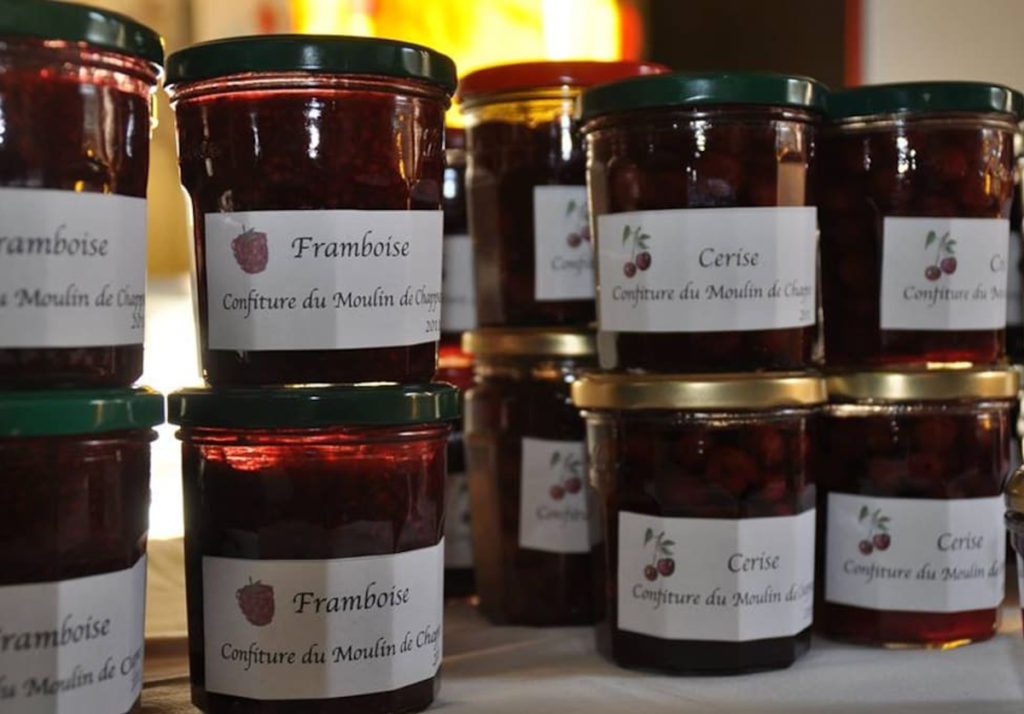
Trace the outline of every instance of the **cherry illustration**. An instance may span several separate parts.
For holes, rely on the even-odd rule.
[[[562,486],[558,485],[552,485],[549,491],[550,497],[554,500],[562,500],[565,494],[565,490]]]
[[[860,552],[865,555],[869,555],[873,552],[874,548],[871,541],[865,539],[861,541],[858,545]]]
[[[239,589],[236,593],[236,597],[240,609],[248,622],[257,627],[267,626],[273,619],[275,610],[273,587],[258,581],[254,582],[250,580],[249,584]]]
[[[567,241],[568,245],[573,248],[578,247],[582,243],[583,239],[581,235],[577,233],[573,233],[568,236]]]
[[[874,548],[880,551],[885,551],[890,547],[891,540],[890,536],[886,533],[879,533],[874,535],[872,541]]]
[[[631,278],[635,276],[637,269],[637,265],[631,261],[625,263],[623,270],[626,277]]]
[[[655,581],[658,576],[658,571],[655,566],[651,565],[644,566],[644,575],[645,579],[651,582]]]
[[[673,575],[675,568],[675,561],[671,558],[663,558],[657,561],[657,572],[666,577]]]
[[[266,233],[249,228],[232,240],[231,247],[235,260],[244,272],[251,274],[263,272],[267,267],[269,256]]]
[[[564,484],[565,491],[570,494],[574,494],[579,493],[582,487],[582,480],[578,477],[571,477]]]
[[[635,259],[635,263],[637,268],[642,271],[646,271],[650,267],[652,259],[650,253],[646,251],[643,251],[638,254]]]
[[[942,275],[942,271],[939,266],[935,265],[931,265],[926,268],[925,272],[925,276],[927,280],[931,281],[935,281],[939,279]]]
[[[941,271],[946,274],[950,275],[956,272],[957,266],[957,259],[950,255],[949,257],[943,258],[940,264]]]

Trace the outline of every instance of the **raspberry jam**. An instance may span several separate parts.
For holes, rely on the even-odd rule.
[[[495,623],[539,626],[591,624],[601,619],[603,602],[595,597],[600,579],[592,557],[601,540],[585,473],[584,425],[568,394],[573,381],[595,367],[593,333],[562,328],[488,328],[466,334],[463,347],[475,357],[475,384],[465,395],[466,463],[469,474],[476,581],[482,613]]]
[[[461,79],[460,102],[465,115],[469,145],[468,193],[471,229],[476,252],[479,319],[482,326],[585,325],[595,318],[593,260],[585,184],[585,151],[574,116],[575,101],[584,87],[627,77],[665,71],[662,66],[641,62],[535,62],[498,66],[474,72]]]
[[[591,480],[602,505],[607,547],[607,587],[611,656],[619,666],[679,673],[732,673],[788,667],[810,647],[814,582],[815,470],[812,452],[818,406],[826,399],[822,379],[801,375],[605,375],[588,376],[573,386],[573,399],[585,414]]]
[[[599,356],[602,368],[669,373],[803,368],[817,361],[816,282],[817,236],[813,189],[815,146],[826,91],[810,79],[766,74],[713,74],[646,77],[606,85],[583,93],[582,108],[589,161],[590,201],[598,243]]]
[[[208,714],[257,710],[266,714],[346,712],[352,714],[420,711],[436,696],[441,652],[445,452],[450,420],[458,416],[457,390],[448,385],[420,385],[241,390],[187,389],[169,396],[170,421],[181,425],[184,486],[186,582],[193,703]]]
[[[440,325],[444,114],[455,83],[455,67],[449,58],[422,47],[384,40],[346,37],[265,36],[213,42],[188,48],[169,57],[168,82],[177,120],[182,184],[190,195],[195,231],[198,315],[202,368],[208,383],[219,387],[306,383],[423,382],[434,374]]]
[[[146,548],[150,495],[150,442],[157,436],[151,428],[163,421],[163,396],[146,389],[85,390],[0,392],[0,487],[4,495],[4,516],[0,522],[0,700],[4,712],[45,711],[124,713],[139,711],[144,637]],[[52,683],[43,710],[38,706],[44,681]],[[38,633],[55,631],[57,641],[39,644]],[[100,679],[97,674],[115,662],[116,676]],[[24,639],[36,635],[35,646],[24,647]]]
[[[54,2],[30,3],[0,0],[0,319],[0,388],[127,387],[142,374],[146,259],[146,190],[149,158],[150,102],[164,61],[158,34],[120,15],[83,6]]]
[[[834,376],[827,381],[832,402],[823,421],[820,450],[824,465],[819,486],[819,566],[817,624],[826,636],[876,645],[947,648],[991,637],[997,628],[1004,591],[1005,537],[1001,523],[1004,508],[1000,493],[1010,465],[1010,412],[1017,396],[1018,378],[1013,370],[983,370],[854,373]]]
[[[931,362],[995,363],[1005,356],[1007,274],[1009,266],[1008,235],[1013,187],[1013,137],[1024,100],[1018,93],[999,86],[953,82],[929,82],[857,88],[833,94],[828,105],[831,123],[823,133],[820,154],[820,210],[826,362],[831,366],[920,365]]]

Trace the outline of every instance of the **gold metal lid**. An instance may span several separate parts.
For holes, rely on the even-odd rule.
[[[819,374],[808,373],[727,373],[721,374],[667,375],[600,374],[588,375],[572,385],[572,397],[576,406],[585,409],[676,409],[681,410],[760,409],[789,406],[804,406],[821,404],[826,401],[825,383]]]
[[[489,356],[560,357],[593,357],[596,353],[596,343],[594,330],[571,328],[482,328],[464,333],[462,339],[462,350],[469,354],[485,358]]]
[[[1017,397],[1021,377],[1011,368],[982,368],[978,369],[928,369],[897,371],[891,370],[834,374],[826,379],[829,396],[843,400],[895,402],[910,401],[935,401],[965,399],[1003,399]]]
[[[1005,497],[1008,510],[1024,513],[1024,467],[1020,467],[1010,476],[1005,488]]]

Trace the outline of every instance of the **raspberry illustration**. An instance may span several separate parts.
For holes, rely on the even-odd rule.
[[[630,278],[634,277],[637,271],[637,266],[632,262],[626,262],[623,269],[626,277]]]
[[[567,237],[567,242],[570,247],[575,248],[579,246],[582,242],[582,237],[577,233],[572,233]]]
[[[862,540],[858,545],[860,552],[865,555],[869,555],[873,552],[874,548],[871,541],[867,540]]]
[[[564,487],[567,493],[572,494],[579,493],[582,487],[582,480],[578,477],[572,477],[565,482]]]
[[[941,269],[937,266],[933,265],[927,267],[924,274],[927,280],[931,281],[935,281],[939,279],[942,274]]]
[[[647,565],[644,569],[644,575],[645,579],[651,582],[655,581],[658,576],[658,572],[654,565]]]
[[[884,551],[889,548],[891,541],[891,537],[886,533],[879,533],[873,536],[872,541],[874,548],[880,551]]]
[[[644,577],[649,581],[654,581],[658,576],[667,577],[671,576],[675,570],[675,562],[672,557],[673,553],[672,548],[675,544],[674,540],[666,539],[664,530],[656,535],[652,529],[647,527],[643,545],[645,549],[653,540],[653,556],[649,564],[644,567]]]
[[[240,610],[248,622],[257,627],[262,627],[271,623],[275,614],[274,593],[273,587],[258,581],[252,582],[250,578],[250,583],[236,591],[236,597]]]
[[[268,265],[269,255],[266,233],[250,228],[233,239],[231,245],[234,258],[244,272],[250,274],[262,273]]]
[[[948,275],[955,273],[957,266],[957,259],[951,256],[943,259],[940,264],[941,271]]]
[[[675,568],[675,561],[671,558],[663,558],[657,561],[657,569],[660,575],[667,577],[673,575]]]
[[[641,271],[646,271],[650,266],[652,261],[650,253],[646,251],[643,251],[636,256],[635,263],[637,268]]]
[[[557,501],[563,499],[565,495],[565,489],[560,485],[552,485],[549,491],[549,494],[552,499]]]

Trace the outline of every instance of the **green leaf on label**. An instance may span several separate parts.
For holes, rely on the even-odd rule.
[[[879,522],[878,527],[879,530],[884,532],[888,532],[888,526],[884,524],[880,523]]]
[[[667,556],[671,556],[672,555],[672,551],[662,543],[659,549],[659,551],[663,554]]]
[[[927,235],[926,242],[926,248],[930,247],[938,238],[937,234],[934,230],[929,232]]]
[[[880,524],[889,522],[891,520],[890,517],[886,516],[881,516],[883,517],[879,518],[879,522]]]
[[[859,514],[858,521],[863,521],[869,514],[869,509],[865,504],[861,509]]]
[[[571,215],[575,211],[577,206],[575,200],[570,200],[567,207],[566,216]]]
[[[953,247],[956,243],[956,239],[951,239],[946,243],[945,248],[946,252],[950,253],[954,253]]]
[[[650,235],[645,233],[644,233],[639,236],[640,240],[645,241],[649,239],[650,239]]]
[[[550,462],[551,467],[555,466],[560,460],[560,452],[554,452],[551,457]]]
[[[644,541],[644,547],[653,539],[654,535],[652,528],[647,528],[646,531]]]
[[[623,230],[622,242],[625,244],[628,242],[630,235],[630,228],[626,225]]]
[[[670,540],[667,540],[663,541],[663,545],[666,546],[674,546],[676,541],[668,539]]]

